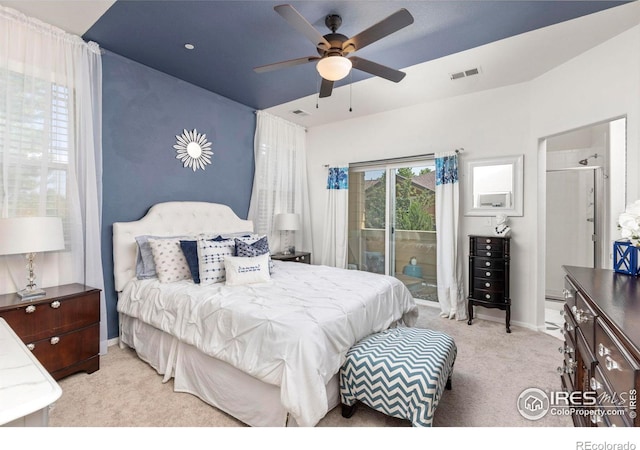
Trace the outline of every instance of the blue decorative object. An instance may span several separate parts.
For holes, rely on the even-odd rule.
[[[336,189],[334,190],[348,189],[348,167],[338,168],[340,167],[331,167],[328,171],[327,189]]]
[[[614,258],[614,268],[615,272],[636,276],[640,276],[640,248],[634,246],[628,241],[619,240],[614,242],[613,254]]]
[[[458,159],[457,155],[450,155],[452,156],[437,157],[435,161],[436,163],[436,185],[449,184],[458,183]]]
[[[409,264],[411,265],[405,265],[403,269],[403,274],[409,276],[417,278],[421,278],[422,276],[422,268],[417,265],[413,265]]]

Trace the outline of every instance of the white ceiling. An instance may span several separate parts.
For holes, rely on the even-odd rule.
[[[268,109],[271,113],[308,127],[321,125],[440,99],[527,81],[531,80],[572,58],[640,23],[640,4],[636,1],[631,3],[530,32],[404,69],[408,73],[402,83],[396,84],[380,78],[372,78],[334,89],[331,99],[317,99],[316,95],[306,97]],[[0,0],[0,4],[17,10],[74,34],[81,35],[113,4],[114,0],[85,0],[81,1],[35,0],[6,1]],[[452,81],[449,74],[478,67],[481,74]],[[311,114],[303,117],[294,115],[291,111],[299,109]]]
[[[407,74],[402,83],[394,84],[380,78],[372,78],[355,83],[350,90],[350,85],[334,89],[331,100],[319,99],[314,95],[273,107],[266,111],[307,127],[326,124],[436,100],[529,81],[640,23],[640,2],[633,2],[628,4],[530,32],[404,69]],[[452,81],[449,74],[479,67],[481,74]],[[311,115],[303,117],[297,116],[290,111],[302,109]],[[353,111],[348,111],[351,103]],[[387,89],[392,84],[394,89]]]

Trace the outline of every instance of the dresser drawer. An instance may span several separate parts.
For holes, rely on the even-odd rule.
[[[475,267],[473,270],[474,274],[474,278],[481,278],[495,280],[504,280],[505,276],[504,275],[504,270],[500,269],[489,268]]]
[[[601,319],[597,318],[595,326],[596,357],[601,368],[603,376],[611,387],[612,391],[619,394],[626,393],[636,388],[637,384],[637,380],[640,372],[640,365],[636,359],[632,357],[615,336],[608,326]]]
[[[595,320],[597,316],[593,309],[588,304],[583,296],[580,292],[576,292],[575,297],[575,305],[570,308],[572,316],[573,316],[577,325],[582,331],[590,348],[594,348],[595,338]]]
[[[602,372],[601,367],[596,366],[590,383],[590,388],[596,393],[598,405],[598,409],[603,412],[604,420],[593,423],[599,426],[620,426],[624,427],[633,426],[633,420],[629,417],[627,408],[629,399],[627,395],[621,396],[610,387],[606,378]]]
[[[34,355],[47,370],[52,373],[66,367],[95,356],[99,353],[99,324],[96,324],[73,332],[56,335],[49,338],[27,343],[27,345],[32,351]]]
[[[61,334],[99,322],[99,291],[94,291],[83,295],[65,299],[54,300],[46,302],[21,306],[17,308],[4,311],[0,314],[18,335],[27,343],[37,341],[57,334]]]
[[[498,303],[504,303],[505,299],[504,291],[496,292],[490,290],[482,289],[473,289],[473,298],[479,300]]]
[[[504,293],[504,281],[499,279],[483,278],[476,278],[474,281],[474,288],[495,293]]]
[[[569,307],[569,309],[576,305],[576,299],[577,289],[566,276],[564,282],[563,296],[566,303]]]
[[[564,305],[563,314],[564,320],[565,320],[563,328],[563,334],[571,336],[572,341],[575,343],[577,326],[574,317],[571,312],[567,304]],[[575,344],[574,347],[575,349]]]
[[[500,270],[504,271],[505,263],[503,259],[499,259],[497,260],[492,258],[480,257],[475,257],[473,262],[474,268],[483,269]]]

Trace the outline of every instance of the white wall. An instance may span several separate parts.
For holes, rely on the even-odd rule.
[[[326,198],[324,165],[372,160],[447,151],[462,147],[466,148],[461,160],[507,155],[524,154],[524,216],[511,218],[512,234],[512,323],[539,328],[543,326],[543,302],[537,300],[544,297],[544,239],[544,199],[544,190],[539,184],[545,170],[544,156],[539,156],[539,140],[544,137],[623,115],[628,116],[628,161],[630,173],[638,173],[638,115],[640,111],[640,50],[640,27],[636,27],[530,82],[409,107],[366,117],[310,128],[307,134],[307,158],[312,216],[314,261],[318,261],[323,238],[323,222]],[[461,245],[463,262],[468,256],[467,234],[491,232],[492,219],[477,217],[461,217]],[[640,193],[637,180],[629,179],[630,199],[638,198]],[[477,312],[503,320],[504,312],[482,309]],[[461,175],[461,183],[465,182],[464,171]]]

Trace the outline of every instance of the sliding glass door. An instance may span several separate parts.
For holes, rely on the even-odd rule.
[[[435,168],[433,159],[421,159],[408,162],[396,161],[378,165],[356,166],[350,167],[349,212],[349,245],[348,262],[350,268],[395,276],[407,286],[415,298],[437,301],[436,288],[435,179]]]

